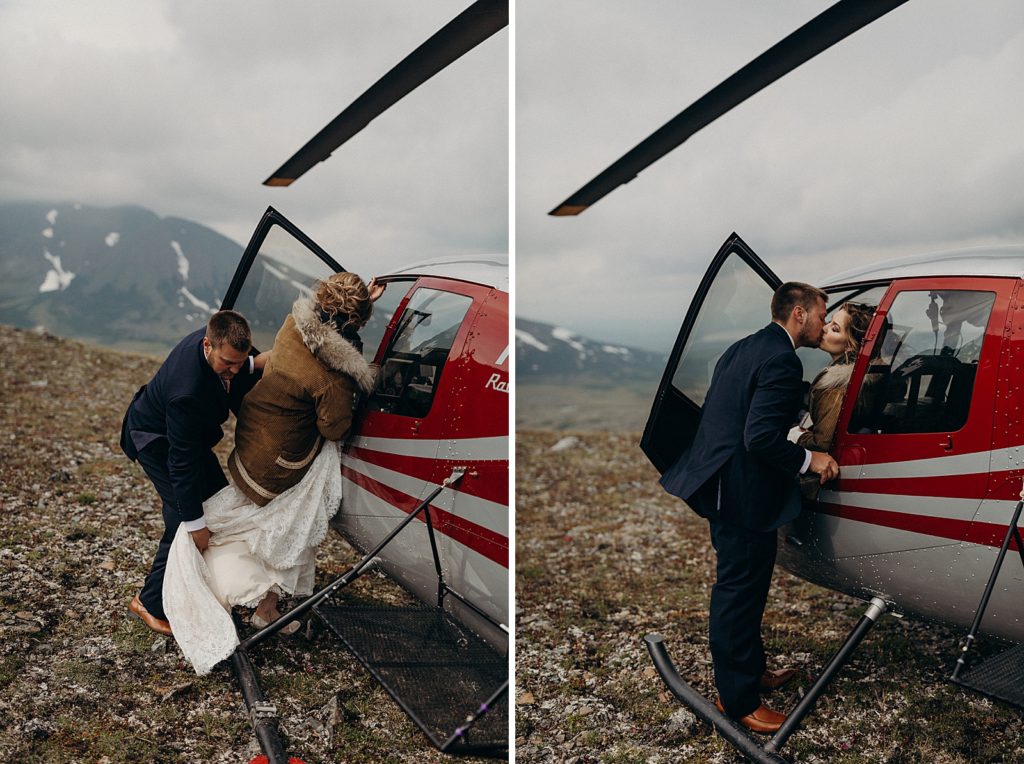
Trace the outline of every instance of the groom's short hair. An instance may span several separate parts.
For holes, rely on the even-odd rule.
[[[222,310],[213,314],[208,321],[206,335],[212,346],[219,347],[226,342],[234,349],[241,352],[248,352],[251,348],[252,342],[250,328],[245,318],[238,312],[231,310]]]
[[[785,282],[774,293],[771,304],[771,315],[773,320],[784,322],[788,320],[790,313],[798,305],[809,311],[814,307],[818,299],[828,303],[828,298],[825,292],[809,284],[801,282]]]

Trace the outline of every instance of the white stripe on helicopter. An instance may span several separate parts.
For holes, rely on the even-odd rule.
[[[443,491],[431,504],[507,538],[509,523],[508,506],[459,492]],[[438,484],[427,482],[417,478],[364,461],[346,454],[342,457],[343,464],[358,472],[391,488],[417,498],[428,493],[436,488]],[[453,507],[456,497],[459,505]]]
[[[352,446],[396,455],[454,461],[508,460],[509,441],[507,436],[436,440],[413,438],[354,437],[347,443]]]
[[[456,571],[456,580],[447,581],[461,594],[475,599],[475,603],[499,621],[507,622],[508,606],[508,572],[506,568],[454,539],[445,537],[444,542],[451,545],[442,550],[442,564],[447,576]],[[363,536],[376,540],[393,528],[393,521],[404,519],[405,513],[347,478],[343,478],[343,490],[348,497],[358,496],[358,503],[366,507],[370,515],[356,518],[364,528]],[[418,565],[413,565],[406,559],[402,562],[390,557],[386,551],[381,556],[400,571],[399,576],[429,577],[433,575],[433,564],[428,547],[424,544],[408,545],[409,536],[405,535],[406,544],[399,555],[418,555]],[[402,535],[410,533],[408,528]]]
[[[859,465],[842,465],[844,480],[887,478],[917,478],[986,473],[991,470],[998,471],[1014,469],[1024,466],[1024,447],[1019,446],[991,451],[983,451],[924,459]]]
[[[824,490],[819,493],[818,501],[852,507],[907,514],[923,517],[941,518],[968,521],[972,520],[981,502],[981,498],[971,499],[889,494],[881,493],[865,493],[850,491],[834,491]],[[927,508],[927,514],[921,510]]]

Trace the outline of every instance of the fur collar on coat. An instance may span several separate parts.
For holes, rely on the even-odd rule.
[[[329,368],[344,373],[352,378],[362,392],[368,393],[373,389],[375,376],[373,370],[356,348],[339,334],[332,323],[321,321],[314,297],[296,299],[291,314],[303,343],[309,351]]]
[[[851,378],[854,365],[853,363],[840,363],[834,363],[824,368],[818,375],[814,381],[813,386],[816,389],[829,389],[848,386]]]

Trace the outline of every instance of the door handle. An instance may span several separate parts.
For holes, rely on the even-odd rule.
[[[950,452],[953,448],[953,440],[951,435],[947,435],[946,440],[940,443],[940,446],[945,450]]]

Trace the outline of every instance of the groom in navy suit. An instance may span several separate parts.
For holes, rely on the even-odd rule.
[[[244,317],[233,310],[216,311],[205,327],[193,332],[180,341],[151,380],[136,393],[122,421],[121,448],[131,460],[138,461],[156,489],[161,500],[164,529],[149,575],[128,609],[154,631],[167,635],[172,634],[162,604],[162,585],[168,554],[179,524],[184,524],[199,551],[204,551],[211,537],[203,515],[202,502],[228,483],[212,449],[224,437],[221,427],[231,410],[237,415],[243,397],[261,377],[269,352],[254,358],[251,354],[251,330]]]
[[[761,704],[758,691],[781,686],[795,671],[767,671],[761,632],[761,624],[776,555],[776,530],[800,514],[800,495],[796,477],[810,470],[824,483],[838,476],[838,464],[826,453],[808,451],[788,441],[787,432],[796,419],[802,400],[802,366],[794,350],[798,347],[818,347],[824,334],[827,295],[811,285],[788,281],[775,292],[771,306],[772,323],[729,347],[716,365],[694,442],[662,476],[661,484],[670,493],[681,498],[710,523],[711,540],[717,554],[717,577],[711,595],[709,633],[720,709],[756,732],[776,732],[786,717]]]

